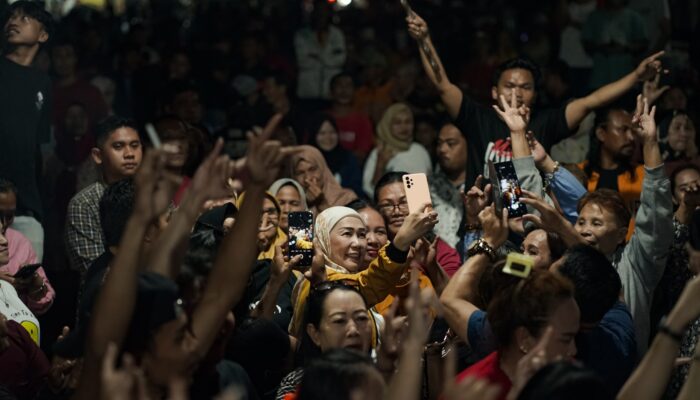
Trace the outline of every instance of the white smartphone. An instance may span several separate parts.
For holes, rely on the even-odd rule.
[[[147,123],[145,126],[146,131],[152,144],[155,149],[159,149],[162,147],[162,143],[155,128],[152,123]]]

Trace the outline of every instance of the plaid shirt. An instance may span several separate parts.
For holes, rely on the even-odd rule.
[[[71,267],[82,274],[87,270],[91,263],[105,251],[103,234],[99,214],[99,203],[106,187],[105,183],[97,182],[87,187],[74,196],[68,206],[66,230],[66,245]]]

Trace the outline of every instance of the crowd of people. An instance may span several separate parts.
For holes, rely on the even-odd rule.
[[[17,0],[1,5],[3,34],[0,61],[0,399],[331,399],[694,399],[700,397],[700,163],[695,127],[700,87],[700,47],[687,39],[700,30],[698,2],[670,0],[563,0],[555,2],[337,1],[79,1],[69,7],[56,1]],[[417,204],[410,185],[425,173],[430,200]]]

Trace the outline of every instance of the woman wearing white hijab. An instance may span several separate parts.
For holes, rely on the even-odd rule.
[[[437,222],[437,215],[434,211],[413,213],[408,216],[393,241],[380,249],[377,259],[373,261],[367,269],[362,270],[364,254],[367,246],[367,228],[360,214],[348,207],[331,207],[319,214],[315,224],[316,243],[314,264],[320,259],[319,254],[323,257],[325,281],[341,281],[348,285],[355,286],[365,299],[369,308],[383,300],[397,284],[408,266],[406,260],[410,246],[434,227]],[[294,301],[294,316],[290,325],[290,334],[299,337],[306,299],[312,287],[309,280],[305,279],[298,282],[295,289],[296,297]],[[318,264],[311,268],[319,268]]]
[[[280,206],[281,211],[279,227],[286,232],[288,231],[288,212],[308,211],[308,207],[306,199],[306,195],[304,190],[300,183],[293,179],[288,178],[284,178],[276,181],[271,185],[268,191],[276,198]]]

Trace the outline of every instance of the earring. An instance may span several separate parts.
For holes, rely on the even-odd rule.
[[[527,354],[528,352],[528,351],[524,346],[520,346],[520,350],[523,354]]]

